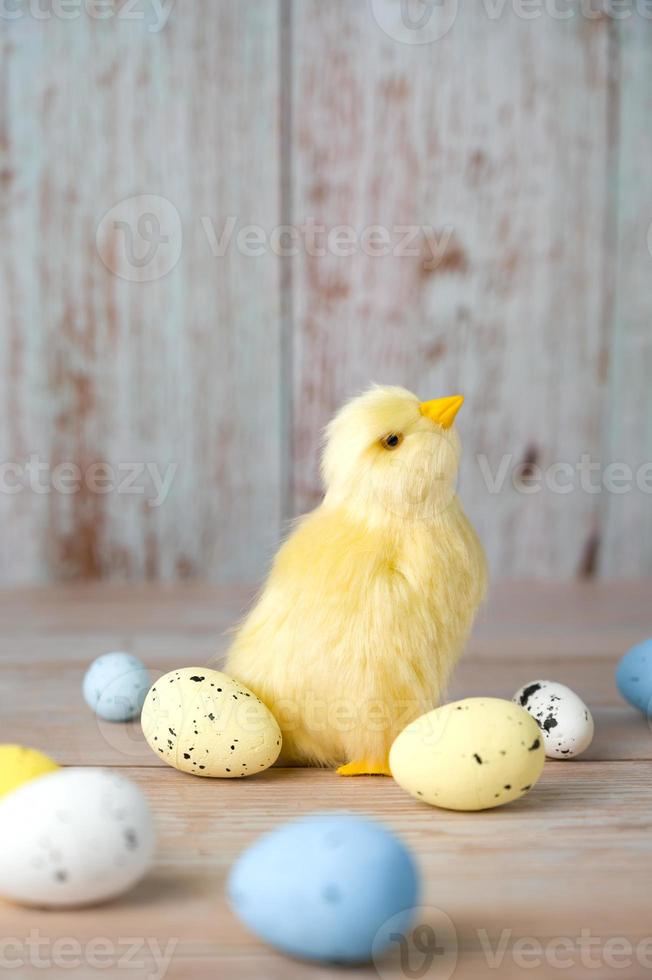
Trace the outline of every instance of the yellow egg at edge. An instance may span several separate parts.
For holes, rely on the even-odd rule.
[[[509,701],[493,698],[469,698],[428,712],[406,728],[395,740],[390,755],[390,767],[395,780],[416,799],[441,808],[469,811],[493,808],[513,801],[528,792],[540,777],[545,760],[545,752],[539,728],[533,718],[521,708]]]
[[[200,777],[219,778],[237,778],[263,771],[273,765],[281,751],[282,737],[277,721],[260,699],[236,679],[210,668],[202,667],[185,667],[168,672],[151,687],[144,704],[141,719],[143,733],[148,744],[161,760],[179,771]],[[253,732],[249,728],[250,718],[242,716],[248,709],[257,715]]]
[[[55,771],[60,768],[51,758],[35,749],[15,744],[0,744],[0,798],[27,782]]]

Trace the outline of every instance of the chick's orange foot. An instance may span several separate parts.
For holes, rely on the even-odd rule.
[[[358,761],[354,761],[342,766],[337,769],[337,773],[342,776],[377,775],[391,776],[388,762],[373,762],[363,759]]]

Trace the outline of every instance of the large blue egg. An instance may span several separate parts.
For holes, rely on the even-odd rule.
[[[623,656],[616,670],[616,682],[621,695],[632,705],[647,715],[652,715],[652,637],[632,648]]]
[[[411,854],[395,835],[376,822],[346,814],[316,814],[286,824],[256,841],[235,863],[228,880],[228,896],[233,911],[253,933],[285,953],[312,960],[348,963],[366,962],[391,943],[410,926],[419,892],[418,874]],[[381,928],[396,915],[385,937]]]
[[[97,715],[106,721],[119,722],[128,721],[140,715],[147,694],[151,685],[150,673],[139,659],[125,652],[112,652],[101,656],[93,662],[86,673],[83,683],[83,692],[86,702]]]

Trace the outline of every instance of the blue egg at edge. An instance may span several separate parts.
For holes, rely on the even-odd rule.
[[[616,682],[619,690],[624,699],[634,707],[648,716],[652,716],[652,637],[631,648],[621,659],[616,670]]]
[[[139,659],[128,653],[120,651],[114,651],[100,656],[92,663],[86,672],[83,683],[83,695],[88,706],[103,720],[114,722],[127,722],[139,716],[152,682],[149,671]]]
[[[260,838],[241,855],[232,868],[227,885],[229,903],[237,917],[256,935],[284,953],[300,958],[322,962],[365,963],[396,939],[397,919],[392,922],[392,936],[383,936],[381,930],[389,920],[404,912],[403,931],[409,928],[419,896],[419,878],[415,863],[409,851],[397,837],[379,823],[350,814],[315,814],[286,824]]]

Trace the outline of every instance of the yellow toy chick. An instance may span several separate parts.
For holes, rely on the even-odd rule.
[[[226,672],[248,686],[275,714],[283,733],[282,762],[336,767],[341,775],[389,774],[388,753],[394,738],[410,721],[438,705],[486,589],[485,552],[454,493],[461,446],[453,423],[464,398],[457,396],[423,402],[404,388],[375,386],[344,406],[327,427],[322,469],[326,492],[322,504],[302,518],[280,549],[262,594],[238,631],[228,656]]]

